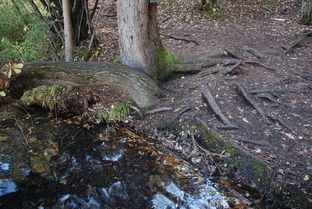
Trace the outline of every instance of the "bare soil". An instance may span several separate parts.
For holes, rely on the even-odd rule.
[[[275,172],[272,179],[285,185],[294,185],[302,190],[312,203],[312,84],[311,77],[304,78],[295,73],[300,72],[312,76],[312,36],[307,37],[289,52],[285,54],[286,49],[308,32],[312,30],[311,26],[300,25],[298,12],[300,8],[300,1],[282,0],[265,7],[265,1],[244,0],[230,1],[220,1],[225,14],[230,17],[226,19],[216,19],[210,20],[200,11],[196,7],[195,1],[179,0],[174,3],[163,2],[159,6],[159,21],[163,42],[168,48],[177,53],[190,53],[201,52],[209,50],[222,50],[227,49],[238,53],[245,47],[256,49],[263,57],[258,59],[253,53],[241,53],[245,60],[251,60],[264,65],[251,64],[241,65],[230,75],[223,75],[227,68],[221,64],[213,67],[207,68],[196,74],[190,75],[178,75],[165,82],[162,87],[166,92],[159,107],[172,107],[172,111],[159,112],[133,122],[136,129],[141,132],[154,134],[156,138],[161,138],[159,132],[163,128],[167,129],[178,124],[192,127],[196,117],[205,121],[209,127],[226,140],[233,140],[244,150],[261,159],[269,165]],[[92,59],[102,61],[111,61],[118,58],[118,33],[114,1],[106,0],[99,18],[97,32],[100,45],[98,50],[102,54]],[[201,86],[208,87],[224,113],[239,129],[233,130],[220,129],[223,124],[208,106],[201,93]],[[280,123],[264,117],[251,106],[237,90],[237,85],[243,86],[248,93],[257,90],[271,90],[270,94],[250,94],[251,98],[267,113],[274,115],[284,121],[288,127]],[[189,142],[185,141],[172,147],[183,152],[191,151],[180,146],[192,147]],[[177,40],[169,36],[186,39],[191,41]],[[250,141],[263,142],[263,146]],[[270,66],[273,70],[262,66]],[[208,73],[213,71],[218,73]]]

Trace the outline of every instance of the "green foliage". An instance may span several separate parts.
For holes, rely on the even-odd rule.
[[[33,61],[38,61],[47,60],[49,57],[48,53],[51,48],[49,40],[50,36],[49,25],[41,19],[32,13],[26,8],[25,3],[17,2],[17,6],[15,6],[9,1],[5,1],[4,3],[0,3],[0,59],[8,62]]]
[[[113,105],[112,105],[110,109],[106,109],[100,110],[98,112],[98,117],[103,120],[111,122],[114,122],[124,119],[130,115],[130,106],[132,103],[132,102],[128,100],[126,101],[118,102],[117,104]]]
[[[175,69],[183,67],[182,66],[179,60],[177,56],[176,56],[170,51],[164,47],[163,46],[161,47],[156,48],[156,58],[157,62],[158,74],[157,76],[158,80],[163,80],[167,78],[173,73]]]

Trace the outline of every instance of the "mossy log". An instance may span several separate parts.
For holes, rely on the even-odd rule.
[[[13,90],[21,94],[26,90],[33,88],[40,85],[55,84],[76,86],[77,85],[109,85],[122,90],[129,94],[129,95],[138,106],[146,108],[157,104],[160,102],[159,98],[161,95],[161,90],[151,78],[139,71],[123,65],[114,63],[94,62],[40,62],[36,63],[25,63],[20,74],[19,74],[11,81],[10,85]]]

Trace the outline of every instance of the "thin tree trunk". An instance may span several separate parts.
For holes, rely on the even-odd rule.
[[[73,48],[74,44],[73,35],[73,28],[71,16],[71,9],[70,0],[62,0],[63,9],[64,25],[65,46],[65,59],[68,63],[69,62],[73,61]]]
[[[149,0],[117,0],[117,9],[119,33],[119,38],[120,56],[122,63],[133,68],[139,69],[145,73],[153,78],[157,77],[158,66],[156,58],[157,49],[162,46],[156,19],[157,4],[153,3],[149,3]]]
[[[312,0],[302,0],[301,15],[301,23],[304,24],[312,24]]]

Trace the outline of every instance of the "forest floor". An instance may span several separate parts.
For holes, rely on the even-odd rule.
[[[281,183],[294,185],[302,190],[312,203],[312,75],[312,36],[307,36],[297,45],[285,53],[287,49],[303,37],[308,32],[312,32],[312,27],[300,25],[298,14],[300,7],[299,1],[286,0],[274,1],[268,0],[256,1],[252,0],[220,1],[222,9],[218,11],[219,19],[210,18],[195,7],[194,1],[179,0],[174,3],[163,2],[159,6],[159,23],[163,42],[167,48],[177,53],[188,53],[192,54],[209,50],[228,50],[240,55],[243,60],[254,61],[240,65],[229,75],[223,73],[229,68],[221,64],[206,68],[196,74],[176,76],[169,80],[162,86],[166,93],[158,107],[172,107],[171,111],[159,112],[134,121],[134,125],[137,130],[144,133],[148,132],[155,137],[162,138],[159,132],[162,128],[169,128],[175,124],[191,126],[196,117],[204,120],[208,126],[226,140],[234,140],[239,147],[261,159],[275,171],[272,178]],[[99,56],[93,59],[100,61],[111,61],[118,58],[118,33],[114,1],[108,0],[104,4],[98,23],[97,34],[99,38]],[[202,96],[201,91],[202,86],[208,87],[223,112],[238,129],[232,130],[219,129],[223,124],[207,105]],[[250,93],[250,98],[264,110],[267,115],[273,115],[275,119],[261,115],[253,106],[249,104],[237,90],[238,85]],[[177,141],[174,148],[183,152],[187,152],[182,142]],[[249,48],[255,49],[259,54],[246,50]]]

